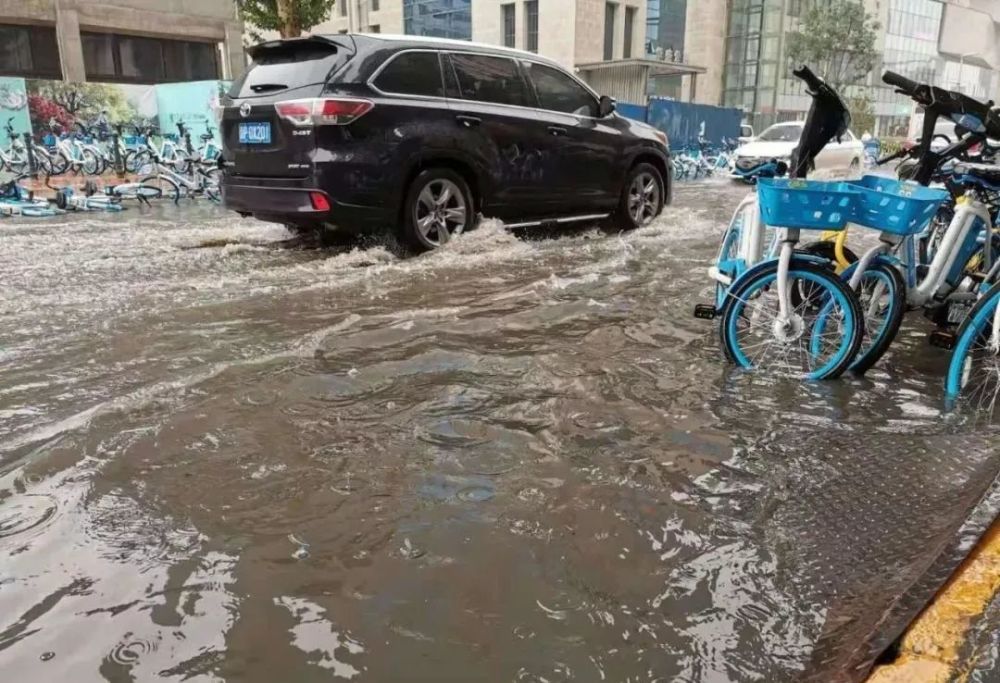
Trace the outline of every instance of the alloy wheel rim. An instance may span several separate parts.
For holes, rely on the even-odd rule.
[[[414,223],[422,239],[430,245],[437,246],[447,243],[450,239],[463,231],[467,220],[468,212],[464,196],[457,184],[449,179],[435,179],[426,184],[419,194],[414,209]]]
[[[636,225],[643,226],[647,224],[655,217],[659,202],[659,196],[660,192],[658,183],[651,173],[644,172],[639,174],[634,178],[629,190],[628,201],[628,207],[630,215]]]

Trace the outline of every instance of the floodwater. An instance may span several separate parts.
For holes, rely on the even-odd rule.
[[[653,226],[621,237],[593,229],[515,236],[490,223],[433,254],[405,260],[380,243],[320,248],[291,241],[286,230],[197,206],[0,223],[0,666],[5,681],[732,681],[841,680],[855,650],[940,551],[996,474],[997,456],[984,431],[942,411],[941,387],[946,357],[923,343],[927,327],[913,313],[891,355],[867,379],[815,384],[766,381],[725,366],[712,323],[692,319],[693,304],[712,300],[705,269],[743,189],[714,181],[679,187],[675,204]]]

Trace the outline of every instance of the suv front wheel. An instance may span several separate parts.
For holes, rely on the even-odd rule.
[[[656,167],[648,163],[638,163],[630,172],[624,185],[618,208],[614,217],[614,226],[622,230],[632,230],[647,225],[661,213],[664,205],[664,182],[661,174]]]
[[[421,171],[410,185],[403,208],[401,229],[403,238],[409,246],[421,251],[433,250],[445,244],[451,239],[472,227],[475,219],[475,205],[468,185],[461,175],[447,168],[432,168]]]

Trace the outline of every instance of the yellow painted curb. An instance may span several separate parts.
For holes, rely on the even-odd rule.
[[[944,683],[953,679],[962,680],[961,669],[966,668],[960,660],[961,649],[969,630],[983,613],[1000,589],[1000,522],[996,522],[935,598],[910,626],[902,641],[899,656],[894,662],[876,667],[867,683]]]

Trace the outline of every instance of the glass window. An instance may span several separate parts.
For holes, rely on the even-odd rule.
[[[374,34],[380,34],[380,25],[376,24],[369,26],[368,32]]]
[[[501,7],[502,14],[503,34],[503,45],[511,48],[515,47],[516,33],[515,4],[506,4]]]
[[[632,56],[632,48],[634,21],[636,12],[636,8],[628,7],[625,12],[624,30],[623,57],[627,59]]]
[[[537,95],[539,107],[548,110],[585,116],[596,116],[596,101],[592,94],[571,77],[553,68],[533,63],[524,63],[525,69]]]
[[[61,78],[61,70],[54,28],[38,26],[0,25],[0,75],[36,77],[57,79]]]
[[[443,38],[472,40],[472,0],[402,0],[403,16],[403,32],[408,35],[429,36]]]
[[[340,17],[347,17],[347,0],[342,0],[341,2],[337,2]]]
[[[528,51],[534,52],[538,52],[538,0],[526,0],[525,5],[526,29],[526,36],[525,46]]]
[[[444,93],[438,54],[434,52],[407,52],[399,55],[384,68],[375,81],[376,87],[387,93],[442,97]]]
[[[474,101],[523,106],[529,106],[526,87],[515,62],[511,59],[481,55],[453,54],[451,58],[458,84],[459,98]]]
[[[604,42],[603,55],[604,61],[609,61],[613,59],[614,51],[615,16],[617,8],[616,3],[606,3],[605,10]]]
[[[218,55],[218,45],[213,43],[162,39],[107,33],[81,32],[85,71],[88,79],[142,83],[153,83],[179,81],[210,80],[219,78]]]
[[[143,79],[155,81],[161,81],[165,78],[163,52],[160,42],[154,39],[124,36],[119,36],[117,41],[120,60],[120,74],[125,78],[135,80]]]
[[[114,58],[113,34],[93,33],[80,32],[84,55],[85,71],[88,77],[103,77],[114,78],[116,72]]]
[[[370,0],[370,11],[375,12],[379,11],[380,7],[380,5],[379,0]]]

